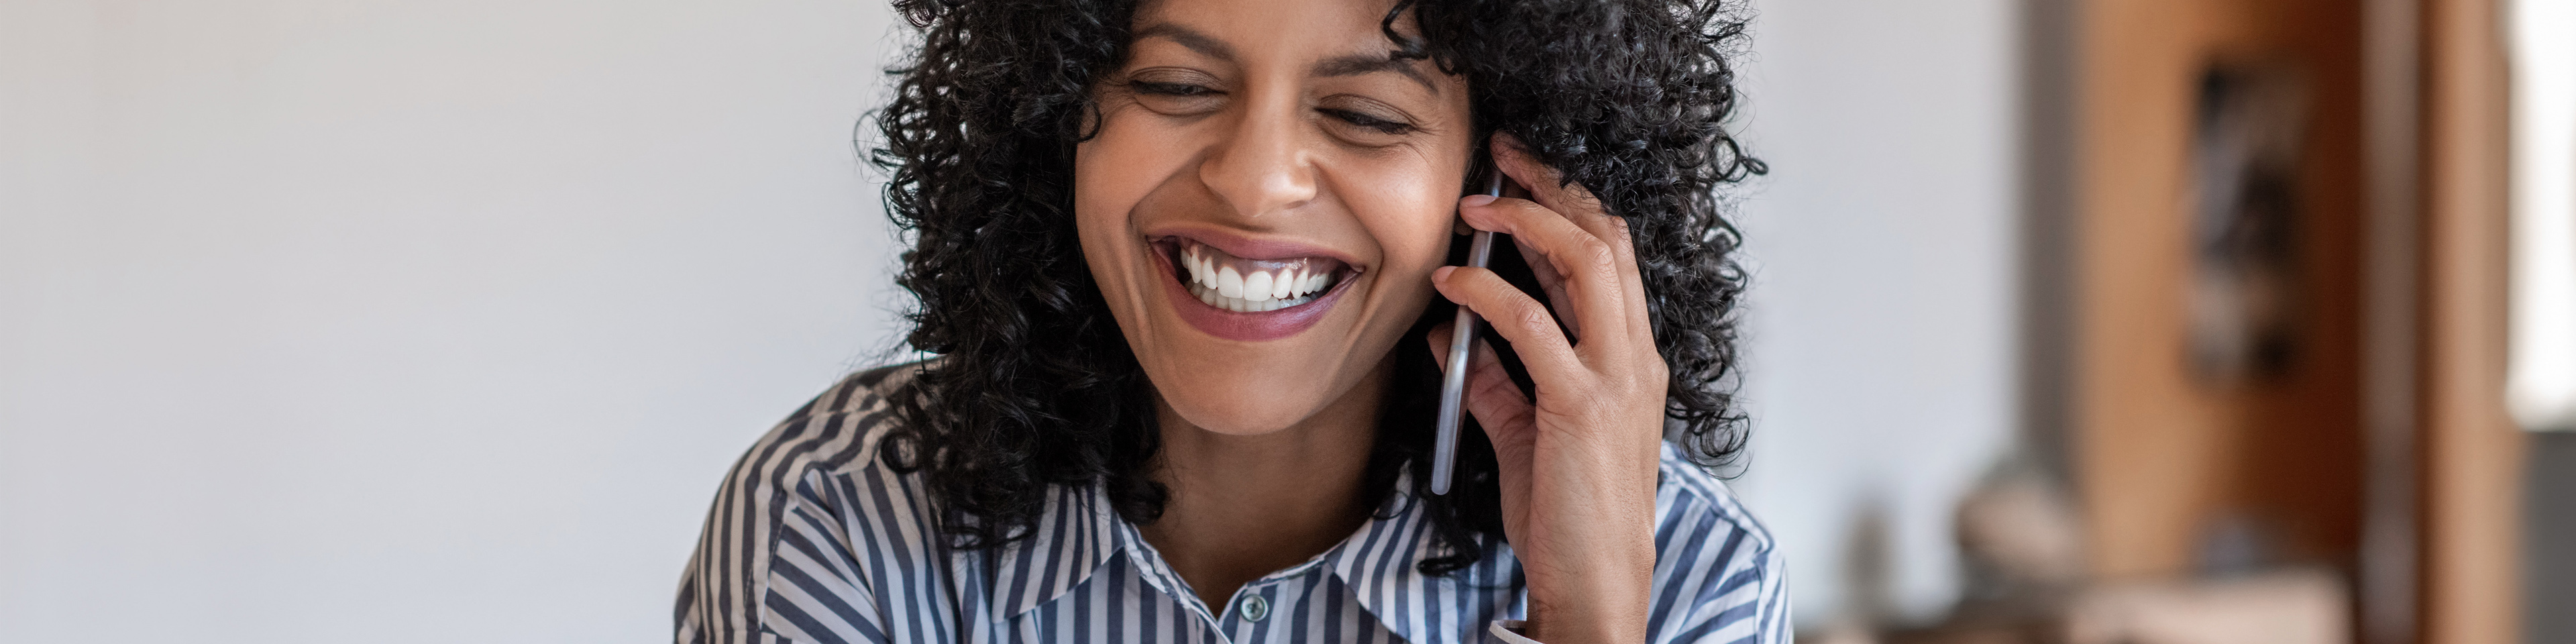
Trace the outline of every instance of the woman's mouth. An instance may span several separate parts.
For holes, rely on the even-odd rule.
[[[1344,268],[1340,261],[1321,257],[1257,260],[1242,259],[1193,240],[1177,239],[1172,245],[1175,275],[1195,298],[1210,306],[1236,312],[1263,312],[1298,306],[1313,301],[1339,282]]]
[[[1339,259],[1318,255],[1248,259],[1195,239],[1173,235],[1152,241],[1170,273],[1169,287],[1177,299],[1195,299],[1197,304],[1178,300],[1174,304],[1183,319],[1209,334],[1235,340],[1264,340],[1290,336],[1317,322],[1356,271]]]

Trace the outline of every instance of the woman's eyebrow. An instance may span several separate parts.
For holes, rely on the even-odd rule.
[[[1138,31],[1131,37],[1135,40],[1159,37],[1172,41],[1202,55],[1230,62],[1237,60],[1230,45],[1205,34],[1173,23],[1154,23]]]
[[[1438,87],[1415,68],[1413,59],[1397,59],[1392,54],[1374,55],[1358,55],[1354,54],[1329,58],[1319,62],[1312,69],[1313,75],[1325,77],[1350,76],[1389,71],[1400,73],[1428,89],[1436,96],[1441,92]]]
[[[1310,72],[1321,77],[1351,76],[1388,71],[1400,73],[1428,89],[1435,95],[1441,94],[1439,87],[1414,67],[1412,59],[1398,59],[1390,54],[1371,55],[1355,54],[1334,57],[1319,61]],[[1228,62],[1236,62],[1237,58],[1230,45],[1206,34],[1175,23],[1162,22],[1149,25],[1134,32],[1133,39],[1164,38],[1202,55]]]

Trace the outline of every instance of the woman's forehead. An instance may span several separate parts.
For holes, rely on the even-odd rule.
[[[1178,35],[1193,38],[1195,42],[1181,42],[1196,50],[1208,45],[1237,57],[1328,51],[1336,53],[1391,50],[1395,45],[1384,34],[1385,18],[1395,5],[1389,0],[1158,0],[1139,6],[1131,26],[1137,40]],[[1409,16],[1394,25],[1400,34],[1414,32]]]
[[[1382,0],[1321,0],[1286,2],[1275,0],[1160,0],[1138,9],[1131,34],[1140,50],[1172,46],[1218,62],[1238,66],[1295,66],[1312,76],[1333,77],[1361,76],[1383,72],[1406,78],[1437,96],[1450,80],[1433,64],[1422,58],[1395,58],[1396,43],[1387,38],[1385,19],[1394,3]],[[1410,36],[1414,29],[1408,16],[1393,25],[1398,33]]]

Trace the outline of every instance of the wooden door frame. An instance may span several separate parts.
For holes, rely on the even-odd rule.
[[[2498,0],[2424,0],[2423,272],[2421,430],[2422,641],[2431,644],[2516,644],[2521,638],[2521,485],[2526,440],[2505,409],[2508,216],[2508,69]]]

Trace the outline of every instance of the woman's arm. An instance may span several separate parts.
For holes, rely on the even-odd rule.
[[[1645,641],[1653,570],[1656,479],[1668,379],[1665,364],[1656,348],[1634,249],[1624,220],[1608,214],[1583,186],[1561,185],[1559,174],[1528,156],[1516,140],[1498,133],[1493,141],[1497,166],[1531,192],[1531,200],[1470,196],[1461,200],[1460,214],[1472,228],[1512,234],[1563,320],[1486,268],[1443,267],[1433,274],[1441,294],[1477,312],[1516,349],[1536,386],[1536,400],[1523,396],[1481,340],[1470,359],[1468,406],[1491,439],[1498,457],[1505,528],[1530,584],[1526,636],[1548,644],[1629,643]],[[1445,354],[1449,333],[1445,327],[1430,334],[1434,354]]]

